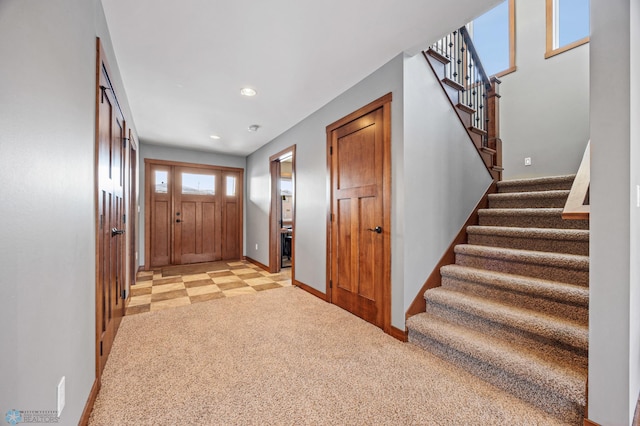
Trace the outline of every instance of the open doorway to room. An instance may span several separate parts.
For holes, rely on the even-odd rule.
[[[291,268],[291,274],[294,275],[295,262],[294,258],[295,238],[295,145],[294,145],[270,157],[271,193],[270,222],[270,239],[269,270],[275,274],[284,268]]]

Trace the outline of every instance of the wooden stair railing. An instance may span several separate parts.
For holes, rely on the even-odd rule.
[[[499,89],[500,80],[494,77],[490,79],[484,69],[466,27],[462,27],[435,43],[423,53],[433,71],[439,80],[442,86],[492,177],[496,180],[502,180],[502,143],[499,132]]]
[[[562,219],[575,220],[584,220],[589,219],[590,211],[589,197],[590,179],[590,140],[587,144],[583,157],[562,214]]]

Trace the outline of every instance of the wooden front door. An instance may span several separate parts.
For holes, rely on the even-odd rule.
[[[331,210],[330,217],[329,290],[331,302],[386,330],[390,327],[390,297],[389,204],[390,147],[388,112],[390,99],[386,103],[378,101],[328,127],[329,163],[331,183]]]
[[[175,237],[174,244],[174,264],[184,264],[213,261],[221,259],[221,247],[219,243],[222,239],[221,231],[222,215],[221,192],[221,177],[219,171],[182,167],[176,167],[174,173],[176,184],[174,190],[174,203],[175,209],[173,217]]]
[[[146,166],[146,251],[145,264],[147,268],[176,264],[186,264],[222,260],[231,260],[240,259],[242,255],[242,224],[243,170],[239,169],[183,163],[175,163],[159,160],[145,160]]]
[[[97,206],[98,211],[97,224],[97,271],[96,294],[97,316],[97,361],[98,376],[101,374],[110,351],[117,329],[124,314],[125,263],[124,217],[125,213],[124,197],[126,133],[124,119],[116,100],[108,76],[108,69],[101,53],[98,64],[99,86],[97,104]]]

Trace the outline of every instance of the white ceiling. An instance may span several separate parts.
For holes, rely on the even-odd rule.
[[[500,0],[224,0],[102,0],[118,64],[140,140],[147,143],[242,155],[249,154],[290,128],[403,51],[417,52],[439,37],[487,10]],[[250,99],[240,95],[240,89],[247,86],[257,89],[258,95]],[[246,129],[254,123],[262,127],[253,134]],[[220,140],[210,139],[211,134],[220,135]]]

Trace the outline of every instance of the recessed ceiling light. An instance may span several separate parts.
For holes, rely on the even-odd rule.
[[[218,135],[210,135],[210,138],[216,140],[220,139],[222,138]]]
[[[255,124],[248,126],[248,130],[251,132],[257,132],[260,127],[259,125]]]
[[[256,90],[248,87],[244,87],[246,88],[242,88],[240,92],[241,94],[241,95],[249,97],[255,96],[257,94]]]

